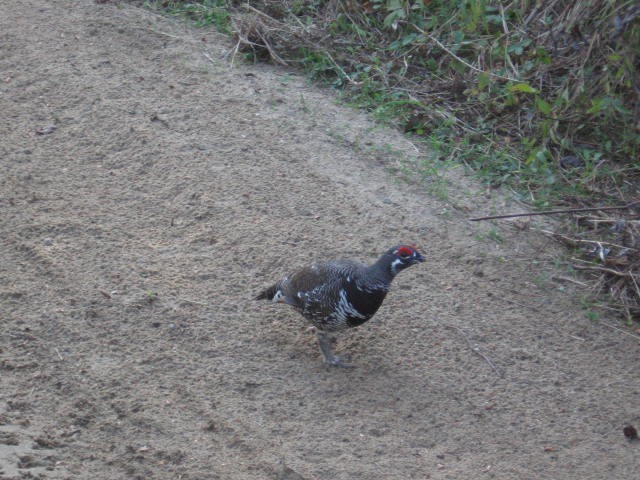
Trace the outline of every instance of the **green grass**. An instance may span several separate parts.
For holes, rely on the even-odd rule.
[[[184,17],[194,22],[194,24],[200,27],[213,26],[223,33],[232,34],[231,19],[231,11],[229,7],[229,2],[224,0],[197,0],[191,1],[169,0],[147,0],[144,5],[148,8],[162,11],[170,15]]]
[[[174,15],[183,16],[202,26],[210,25],[252,43],[240,44],[251,59],[268,59],[271,53],[306,72],[311,79],[336,87],[348,103],[371,112],[381,121],[395,125],[435,149],[436,156],[458,162],[492,186],[506,185],[532,206],[543,208],[563,203],[619,202],[637,195],[640,172],[640,104],[637,87],[640,83],[640,19],[629,0],[595,0],[586,4],[521,0],[507,4],[482,0],[373,0],[366,2],[337,2],[290,0],[248,2],[249,7],[233,0],[147,1],[148,5]],[[430,166],[416,174],[429,176]],[[231,17],[244,20],[232,24]]]
[[[379,118],[431,142],[434,136],[439,137],[438,150],[442,157],[454,157],[492,185],[507,184],[521,194],[523,200],[540,207],[577,200],[589,203],[629,198],[638,193],[640,142],[637,120],[640,106],[634,87],[640,80],[637,66],[640,49],[640,27],[636,19],[615,30],[610,25],[624,11],[632,11],[630,1],[591,2],[586,8],[539,9],[534,2],[512,2],[505,10],[483,1],[371,1],[366,13],[348,9],[346,5],[324,26],[333,36],[323,44],[290,52],[313,77],[341,88],[354,105],[369,110]],[[549,42],[550,28],[563,38]],[[568,37],[560,27],[569,28],[578,39]],[[608,46],[599,43],[608,39]]]
[[[485,232],[477,233],[475,236],[476,239],[483,242],[488,242],[490,241],[495,243],[500,244],[504,243],[504,238],[501,234],[497,228],[491,228]]]
[[[146,297],[147,303],[151,304],[155,302],[158,298],[158,293],[150,289],[148,289]]]

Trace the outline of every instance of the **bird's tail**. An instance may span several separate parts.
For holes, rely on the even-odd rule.
[[[277,290],[278,290],[277,285],[273,285],[264,290],[255,297],[255,300],[262,300],[264,299],[269,300],[273,300],[273,299],[276,294]]]

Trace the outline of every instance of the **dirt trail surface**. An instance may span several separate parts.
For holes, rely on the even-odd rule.
[[[334,99],[287,72],[266,66],[229,66],[230,41],[209,31],[198,30],[132,6],[73,1],[0,1],[0,478],[87,479],[567,479],[638,478],[640,445],[623,437],[622,426],[640,423],[639,344],[631,335],[585,319],[574,284],[556,281],[551,245],[531,232],[503,229],[503,243],[491,242],[487,224],[469,224],[457,211],[388,173],[416,151],[401,135],[375,126],[365,115],[337,106]],[[429,261],[402,273],[379,313],[366,325],[341,336],[335,352],[351,355],[357,370],[324,367],[314,336],[300,316],[280,305],[253,302],[252,296],[279,276],[314,259],[345,257],[370,261],[399,240],[421,244]],[[459,179],[459,202],[482,206],[481,214],[501,200],[476,195]]]

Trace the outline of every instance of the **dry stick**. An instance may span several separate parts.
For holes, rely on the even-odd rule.
[[[616,218],[596,218],[589,216],[577,216],[578,220],[582,220],[596,224],[605,223],[605,224],[610,223],[616,223],[620,220]],[[640,220],[625,220],[627,224],[635,225],[636,224],[640,225]]]
[[[334,65],[346,78],[348,80],[350,84],[355,85],[361,85],[362,83],[363,82],[358,82],[353,80],[343,69],[344,68],[340,67],[328,51],[327,51],[323,53],[325,53],[329,59]]]
[[[179,296],[178,300],[188,303],[202,306],[210,308],[212,307],[212,305],[205,303],[189,299],[185,298],[180,298]]]
[[[631,279],[634,285],[636,292],[638,296],[639,299],[640,297],[640,287],[637,282],[634,276],[632,274]]]
[[[216,63],[212,57],[206,52],[202,52],[203,56],[209,60],[209,61],[215,65]]]
[[[636,339],[636,340],[640,340],[640,336],[634,334],[625,330],[615,326],[603,321],[599,321],[598,324],[604,325],[610,328],[618,331],[624,334],[632,337]]]
[[[284,66],[288,66],[287,62],[278,55],[271,46],[261,31],[257,28],[256,33],[264,43],[264,45],[260,45],[250,41],[248,39],[240,38],[246,43],[253,46],[257,46],[266,48],[273,60],[280,64]],[[265,13],[248,4],[244,4],[245,8],[258,14],[279,25],[282,23]],[[236,50],[237,52],[237,45]]]
[[[458,327],[451,325],[450,328],[452,328],[459,332],[463,337],[471,350],[483,359],[484,359],[487,364],[491,367],[498,376],[503,377],[504,375],[487,356],[480,351],[478,347],[474,347],[471,342],[467,335],[463,330]]]
[[[608,273],[617,276],[627,278],[633,278],[635,274],[631,273],[630,271],[626,272],[622,272],[612,269],[595,265],[573,265],[573,268],[580,270],[598,271]],[[572,258],[572,260],[580,260],[578,259]]]
[[[274,18],[258,9],[252,6],[247,3],[246,2],[243,6],[247,9],[252,11],[276,23],[280,24],[282,22],[280,22]]]
[[[439,47],[458,61],[475,71],[489,75],[498,78],[514,82],[519,82],[519,80],[510,77],[504,76],[480,69],[469,63],[457,55],[443,44],[436,38],[424,30],[420,28],[415,25],[413,25],[414,28],[438,45]]]
[[[358,82],[353,80],[334,59],[328,51],[323,53],[325,53],[329,59],[334,65],[344,76],[348,80],[350,84],[355,85],[359,85],[363,82]],[[263,41],[270,54],[277,62],[282,64],[286,66],[287,64],[284,60],[275,53],[261,32],[258,32],[258,34]],[[280,23],[280,22],[261,11],[250,5],[246,4],[244,6],[248,9],[273,21],[273,22]],[[305,31],[307,30],[297,17],[294,16],[300,23],[303,27]]]
[[[569,277],[559,275],[555,275],[550,278],[553,280],[565,281],[571,283],[584,287],[589,287],[586,283],[578,281]]]
[[[257,33],[261,39],[264,43],[264,47],[266,48],[273,60],[274,60],[278,63],[284,66],[288,66],[287,62],[280,57],[273,49],[269,43],[266,38],[260,30],[258,30]]]
[[[561,240],[573,247],[577,246],[576,244],[582,243],[591,244],[595,244],[601,247],[603,244],[608,245],[615,248],[632,250],[637,251],[638,249],[631,247],[627,247],[610,242],[590,240],[584,239],[575,239],[565,235],[550,231],[542,229],[533,229],[533,231],[537,231],[545,235],[550,236],[557,240]]]
[[[500,15],[502,23],[504,33],[507,35],[510,33],[506,22],[505,15],[504,7],[501,3],[499,7],[500,11]]]
[[[627,209],[632,207],[640,203],[640,199],[622,206],[604,207],[591,207],[570,209],[552,210],[537,212],[510,214],[488,216],[472,218],[467,219],[470,221],[476,221],[511,218],[517,217],[545,215],[554,214],[573,213],[593,211],[607,211]]]

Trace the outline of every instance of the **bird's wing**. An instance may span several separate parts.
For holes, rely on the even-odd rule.
[[[330,313],[335,306],[335,302],[339,301],[339,292],[351,278],[362,266],[354,262],[344,261],[326,263],[316,263],[302,269],[287,277],[281,288],[287,302],[307,314],[315,316],[319,316]]]

